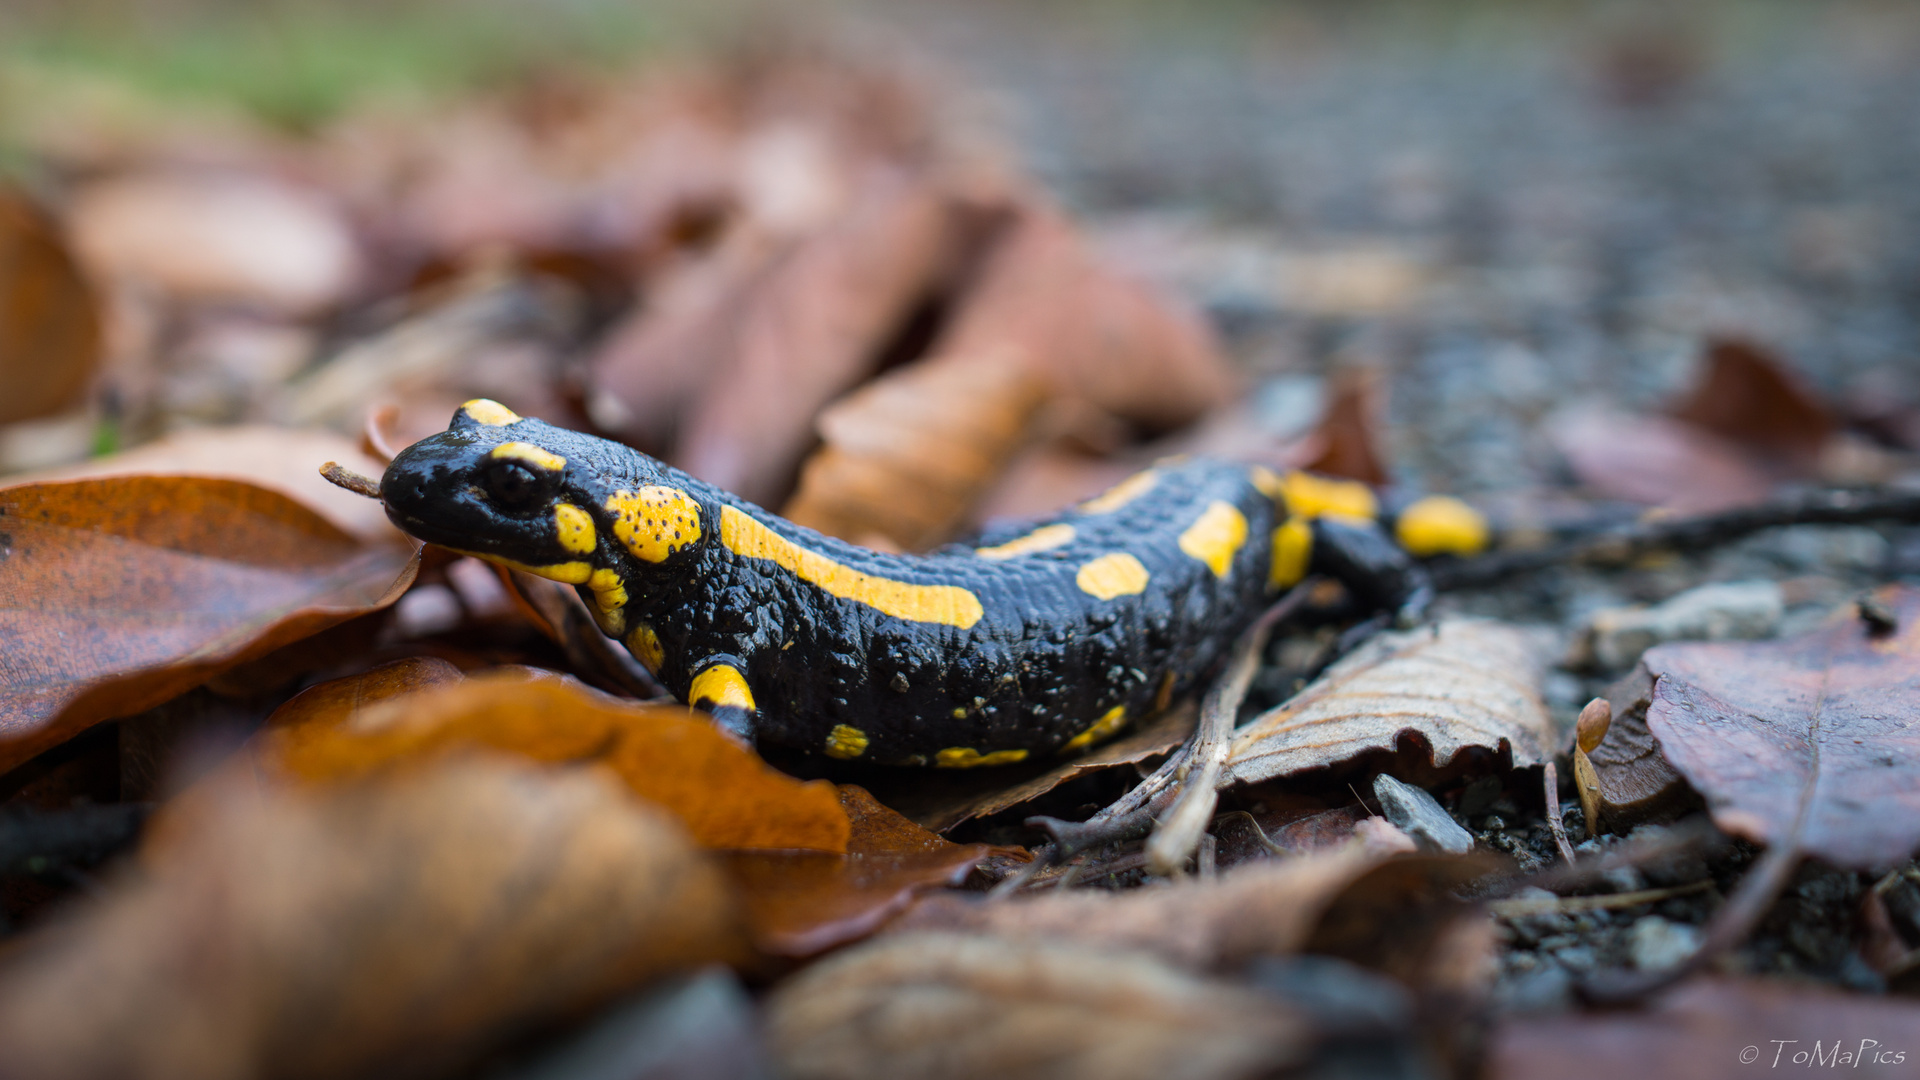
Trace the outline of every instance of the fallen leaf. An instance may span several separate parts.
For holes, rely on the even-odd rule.
[[[364,475],[380,476],[383,464],[360,450],[354,441],[326,430],[281,428],[263,424],[181,430],[134,449],[72,465],[5,479],[6,486],[112,476],[159,475],[217,477],[243,481],[280,493],[316,512],[344,531],[369,542],[400,539],[379,502],[336,487],[319,475],[318,466],[331,460]]]
[[[1428,628],[1380,634],[1340,661],[1293,698],[1247,723],[1235,735],[1223,776],[1231,783],[1253,783],[1342,763],[1369,751],[1392,752],[1408,733],[1428,745],[1432,769],[1447,769],[1461,751],[1474,747],[1510,760],[1516,768],[1539,764],[1551,756],[1552,724],[1541,698],[1547,652],[1535,633],[1489,620],[1450,619]]]
[[[1379,429],[1385,415],[1383,378],[1377,370],[1355,369],[1337,374],[1327,391],[1328,403],[1319,424],[1311,437],[1320,447],[1318,454],[1303,466],[1309,471],[1361,481],[1376,487],[1386,486],[1391,480],[1379,450]]]
[[[756,503],[772,505],[786,494],[803,453],[814,440],[814,419],[822,407],[860,382],[884,359],[887,346],[907,325],[911,316],[956,269],[963,252],[959,207],[936,183],[887,178],[874,183],[843,217],[784,256],[726,318],[727,344],[714,359],[684,416],[671,460],[694,475]]]
[[[851,830],[848,846],[848,854],[865,855],[915,852],[952,853],[964,848],[924,828],[877,800],[865,789],[856,785],[840,785],[838,791],[840,802],[849,819]]]
[[[1624,1075],[1649,1080],[1730,1080],[1788,1069],[1801,1073],[1867,1066],[1883,1074],[1911,1067],[1920,1037],[1920,1006],[1897,1000],[1836,991],[1801,982],[1699,978],[1662,995],[1650,1009],[1507,1019],[1492,1032],[1487,1074],[1490,1080],[1530,1080],[1543,1076],[1577,1080],[1616,1080]]]
[[[331,692],[319,712],[329,718],[324,726],[309,713],[298,724],[271,719],[251,751],[256,769],[313,783],[335,783],[395,767],[413,767],[463,748],[481,746],[551,763],[597,761],[609,767],[635,794],[677,816],[700,845],[717,848],[803,849],[838,853],[847,851],[850,826],[830,783],[802,783],[777,772],[698,715],[683,706],[637,705],[595,692],[570,679],[529,670],[478,676],[367,705],[358,699],[402,675],[380,671],[352,678],[365,687]]]
[[[818,963],[780,986],[768,1001],[769,1037],[781,1074],[803,1080],[881,1077],[1125,1080],[1177,1076],[1199,1080],[1265,1075],[1303,1057],[1310,1037],[1301,1018],[1273,998],[1230,984],[1200,980],[1151,958],[1064,942],[1009,941],[949,934],[893,935]]]
[[[751,940],[761,952],[776,956],[807,957],[872,934],[927,890],[958,886],[988,851],[985,845],[951,845],[949,850],[837,855],[803,851],[727,851],[718,854],[740,898]]]
[[[1841,867],[1863,869],[1899,863],[1920,846],[1920,589],[1892,585],[1875,596],[1898,620],[1897,631],[1881,635],[1849,609],[1817,633],[1778,642],[1669,644],[1650,650],[1642,661],[1655,680],[1646,724],[1668,760],[1706,800],[1715,821],[1723,830],[1771,846],[1788,845]]]
[[[1546,426],[1550,436],[1582,484],[1605,496],[1692,513],[1708,513],[1761,501],[1772,489],[1772,479],[1737,446],[1680,420],[1655,416],[1636,416],[1593,407],[1578,407],[1553,415]]]
[[[950,538],[1031,434],[1031,425],[1046,398],[1047,383],[1021,365],[976,356],[969,362],[920,363],[887,374],[833,405],[818,420],[822,445],[805,462],[796,492],[782,512],[792,521],[859,544],[876,533],[901,550],[926,550]]]
[[[93,290],[83,278],[59,230],[39,210],[9,187],[0,186],[0,425],[57,414],[81,403],[100,358],[100,314]]]
[[[1609,688],[1606,699],[1609,721],[1597,743],[1590,748],[1575,746],[1575,779],[1590,835],[1608,832],[1623,834],[1642,823],[1673,818],[1698,804],[1698,798],[1661,752],[1646,723],[1654,681],[1643,663]]]
[[[665,814],[637,803],[600,769],[542,769],[490,759],[468,759],[325,790],[272,790],[229,784],[211,801],[219,807],[161,858],[17,947],[0,973],[0,1075],[45,1077],[220,1078],[445,1074],[515,1035],[667,974],[743,955],[725,881]]]
[[[201,683],[228,668],[392,603],[413,581],[418,555],[404,544],[362,544],[283,495],[233,481],[206,478],[124,477],[0,488],[0,636],[9,642],[0,680],[0,772],[100,721],[141,712]]]
[[[243,303],[295,314],[319,312],[344,300],[363,272],[363,259],[356,239],[340,211],[318,193],[262,175],[183,171],[138,173],[88,184],[74,193],[67,212],[76,250],[89,269],[107,280],[132,280],[188,301]]]
[[[1837,427],[1830,408],[1806,389],[1781,360],[1754,343],[1735,339],[1717,339],[1707,345],[1704,372],[1687,398],[1672,410],[1675,417],[1743,447],[1780,470],[1794,475],[1812,471]]]

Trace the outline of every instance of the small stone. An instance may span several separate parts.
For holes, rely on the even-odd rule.
[[[1593,949],[1585,945],[1576,945],[1555,950],[1554,955],[1555,959],[1568,970],[1577,973],[1589,972],[1598,966],[1598,959]]]
[[[1636,892],[1647,888],[1646,879],[1637,868],[1630,866],[1621,866],[1602,872],[1601,879],[1616,893]]]
[[[1672,922],[1657,915],[1649,915],[1636,920],[1628,931],[1629,954],[1634,967],[1646,971],[1664,971],[1678,966],[1697,950],[1701,931],[1689,924]]]
[[[1444,811],[1429,793],[1382,773],[1374,781],[1373,792],[1386,818],[1409,837],[1421,850],[1453,854],[1466,854],[1473,849],[1473,837]]]
[[[1597,612],[1589,621],[1583,633],[1584,655],[1579,658],[1605,670],[1617,670],[1632,666],[1646,649],[1665,642],[1687,640],[1748,640],[1769,637],[1776,633],[1786,609],[1779,584],[1768,580],[1704,585],[1681,593],[1654,607],[1615,608]]]

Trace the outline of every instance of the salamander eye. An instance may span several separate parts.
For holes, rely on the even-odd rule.
[[[487,489],[493,500],[504,509],[513,510],[527,509],[543,502],[547,486],[540,475],[526,465],[510,460],[500,460],[489,463],[485,475]]]

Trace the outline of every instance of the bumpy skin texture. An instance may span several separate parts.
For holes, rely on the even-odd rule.
[[[971,765],[1008,763],[1089,745],[1194,688],[1282,582],[1271,581],[1273,532],[1284,512],[1270,480],[1245,466],[1201,459],[1163,465],[1044,524],[922,556],[878,554],[799,527],[627,447],[516,416],[489,401],[465,405],[448,431],[403,450],[385,473],[380,491],[393,522],[423,540],[576,584],[608,633],[622,638],[674,694],[695,704],[718,704],[755,738],[837,756],[890,764]]]

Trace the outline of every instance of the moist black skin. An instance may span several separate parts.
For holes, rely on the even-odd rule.
[[[1071,524],[1075,538],[1058,547],[993,561],[960,544],[921,557],[875,553],[796,525],[625,446],[524,418],[504,424],[480,424],[461,411],[448,431],[415,444],[396,457],[381,481],[382,499],[394,524],[424,541],[533,568],[580,562],[616,573],[627,595],[616,626],[631,643],[634,627],[649,626],[660,644],[656,676],[684,701],[697,674],[718,662],[743,674],[757,710],[728,710],[730,724],[757,739],[816,752],[835,746],[835,729],[851,729],[865,740],[859,759],[886,764],[966,764],[965,750],[1030,760],[1055,753],[1118,707],[1130,723],[1187,694],[1212,672],[1240,631],[1270,602],[1271,537],[1280,511],[1243,465],[1199,459],[1158,466],[1153,488],[1106,514],[1073,509],[1045,522],[980,538],[979,547],[1001,543],[1046,524]],[[797,546],[865,575],[909,584],[959,586],[979,598],[979,620],[967,627],[902,618],[830,592],[770,560],[739,555],[721,540],[722,507],[731,507]],[[699,538],[657,563],[635,557],[615,535],[609,497],[650,485],[685,491],[699,511]],[[1245,536],[1220,573],[1180,546],[1180,536],[1216,503],[1225,503],[1245,521]],[[1135,558],[1148,575],[1142,591],[1101,599],[1075,583],[1081,566],[1120,551]],[[593,519],[594,547],[585,554],[562,547],[553,514],[560,502],[579,507]],[[492,451],[506,443],[525,443],[565,459],[564,469],[505,468]],[[1389,603],[1407,591],[1396,577],[1412,564],[1403,554],[1367,587]],[[1375,528],[1360,562],[1380,564],[1383,538]],[[850,757],[843,730],[836,756]]]

